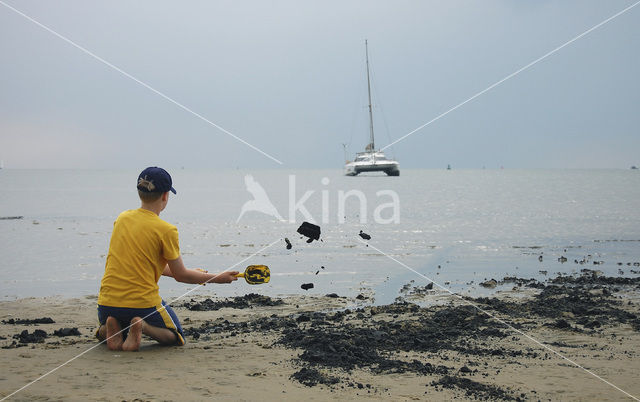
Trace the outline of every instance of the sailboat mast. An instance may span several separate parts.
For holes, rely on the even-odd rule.
[[[370,81],[369,69],[368,50],[368,43],[365,39],[366,62],[367,74],[368,96],[368,103],[370,123],[370,143],[371,151],[375,151],[374,136],[373,120],[372,113],[371,92]]]

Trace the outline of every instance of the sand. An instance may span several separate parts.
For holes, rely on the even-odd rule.
[[[587,369],[635,397],[640,396],[640,360],[638,356],[640,333],[633,320],[608,320],[604,315],[580,321],[579,313],[563,312],[562,317],[526,315],[518,316],[495,312],[528,335],[585,368],[580,368],[522,335],[478,313],[458,309],[465,301],[430,290],[421,295],[445,303],[422,309],[408,302],[384,307],[371,307],[368,301],[344,298],[292,296],[282,298],[282,305],[224,308],[211,311],[193,311],[183,306],[174,308],[188,333],[184,347],[161,347],[145,337],[140,352],[112,352],[95,340],[96,319],[96,298],[30,298],[0,303],[0,330],[1,396],[6,396],[51,371],[55,370],[12,396],[9,400],[303,400],[445,400],[458,399],[555,400],[632,400],[628,395],[590,374]],[[451,332],[450,339],[432,339],[419,348],[407,347],[405,335],[415,327],[422,331],[430,325],[432,314],[458,314],[464,311],[469,314],[461,322],[476,323],[457,335]],[[368,355],[352,360],[341,358],[352,353],[349,346],[379,333],[386,338],[398,336],[398,350],[382,350],[385,346],[372,343],[371,350],[382,348],[373,363],[366,363]],[[621,311],[638,312],[640,290],[636,287],[613,284],[611,299]],[[499,300],[533,300],[539,289],[525,287],[499,295]],[[49,334],[42,343],[28,343],[21,347],[13,336],[27,330],[31,335],[37,328]],[[35,319],[50,316],[56,323],[44,324],[9,324],[10,319]],[[296,349],[281,342],[285,337],[301,345],[314,336],[327,340]],[[80,336],[55,337],[53,332],[62,328],[78,328]],[[334,356],[322,354],[329,345],[348,348]],[[601,286],[591,284],[587,290],[600,298]],[[392,370],[380,370],[380,362],[394,363]],[[178,303],[188,302],[190,307],[203,300],[189,298]],[[327,384],[313,384],[318,378],[327,380]],[[593,327],[593,320],[600,320],[600,327]],[[347,369],[353,361],[361,362]],[[562,319],[570,326],[564,329]]]

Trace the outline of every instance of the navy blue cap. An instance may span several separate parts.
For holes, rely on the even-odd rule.
[[[162,192],[162,193],[170,191],[176,194],[176,190],[172,186],[172,178],[166,170],[158,167],[148,167],[141,172],[138,178],[137,185],[138,190],[145,192]]]

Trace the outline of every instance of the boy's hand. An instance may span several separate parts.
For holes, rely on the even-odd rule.
[[[237,280],[238,279],[236,275],[238,275],[240,271],[227,271],[219,274],[214,278],[212,282],[217,283],[223,284],[224,283],[230,283]]]

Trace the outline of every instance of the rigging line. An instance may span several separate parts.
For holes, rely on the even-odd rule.
[[[396,140],[392,143],[381,149],[381,151],[405,139],[420,130],[424,128],[462,106],[487,92],[513,77],[526,70],[560,50],[602,26],[640,4],[640,0],[596,25],[561,45],[552,50],[521,68],[472,96],[466,100],[451,108]]]
[[[186,106],[128,73],[104,59],[66,37],[15,8],[0,0],[0,4],[20,15],[40,27],[100,62],[118,72],[173,104],[235,139],[279,164],[284,165],[281,161],[227,130]]]

